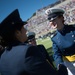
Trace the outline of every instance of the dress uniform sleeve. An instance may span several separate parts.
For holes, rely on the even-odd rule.
[[[64,64],[61,51],[60,52],[59,48],[55,42],[53,40],[53,53],[54,51],[53,57],[55,61],[56,65],[57,67],[58,65],[59,64]]]
[[[44,60],[38,49],[36,46],[31,46],[33,47],[28,48],[27,52],[25,56],[25,66],[24,67],[25,71],[26,71],[31,75],[56,75],[56,70],[53,69],[49,63],[45,61],[45,58]],[[54,72],[55,72],[55,73],[54,74]]]
[[[41,52],[44,54],[42,55],[46,57],[46,58],[53,67],[55,68],[54,64],[53,66],[53,61],[51,57],[49,55],[46,49],[43,45],[38,45],[39,48],[40,46]]]

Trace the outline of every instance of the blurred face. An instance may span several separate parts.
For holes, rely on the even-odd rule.
[[[36,45],[36,41],[35,37],[33,38],[28,41],[30,43],[28,44]]]
[[[64,24],[64,17],[63,16],[59,16],[57,17],[53,20],[49,22],[49,23],[51,27],[51,28],[55,29],[60,30],[63,28]]]
[[[27,33],[27,31],[24,27],[24,25],[21,29],[21,31],[19,31],[17,30],[15,34],[16,34],[16,38],[21,42],[25,42],[27,39],[26,31]]]

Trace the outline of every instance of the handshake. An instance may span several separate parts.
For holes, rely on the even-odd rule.
[[[59,64],[58,67],[58,75],[68,75],[68,72],[66,66],[62,64]]]

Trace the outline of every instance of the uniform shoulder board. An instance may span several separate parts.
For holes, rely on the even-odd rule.
[[[50,37],[52,38],[58,33],[55,31],[51,33]]]

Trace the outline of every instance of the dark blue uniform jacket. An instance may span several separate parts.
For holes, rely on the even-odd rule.
[[[73,25],[65,25],[62,31],[56,31],[56,32],[52,38],[51,39],[53,43],[54,59],[56,63],[56,65],[60,64],[61,62],[63,65],[63,61],[62,56],[70,56],[75,54],[75,26]]]

